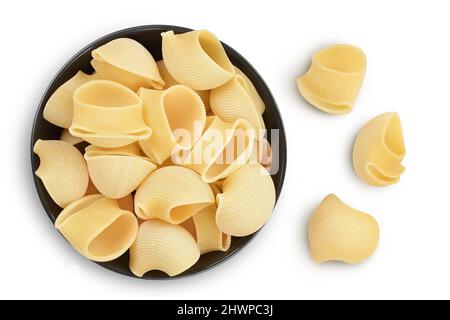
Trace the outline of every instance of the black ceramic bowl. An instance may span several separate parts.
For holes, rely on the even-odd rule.
[[[48,99],[55,90],[66,81],[75,75],[77,71],[81,70],[87,73],[93,72],[90,62],[92,50],[114,39],[124,37],[135,39],[147,48],[158,62],[162,57],[161,50],[161,32],[172,30],[176,33],[183,33],[192,30],[187,28],[167,25],[150,25],[130,28],[115,32],[93,42],[84,48],[74,56],[64,65],[51,82],[39,104],[33,125],[31,140],[31,164],[36,188],[43,206],[48,216],[53,223],[61,210],[50,197],[41,181],[34,173],[39,166],[39,158],[32,151],[35,142],[39,139],[58,139],[62,129],[46,121],[43,117],[43,109]],[[263,116],[267,129],[279,129],[279,152],[278,156],[279,170],[272,177],[275,185],[277,200],[282,188],[286,166],[286,139],[281,116],[274,99],[264,81],[248,61],[228,45],[223,44],[228,56],[233,64],[245,73],[255,86],[266,105],[266,110]],[[192,275],[213,267],[226,260],[235,254],[247,244],[256,234],[232,239],[231,248],[226,252],[215,252],[203,255],[197,263],[189,269],[175,278]],[[98,264],[108,269],[124,275],[136,277],[130,271],[128,265],[129,257],[128,252],[115,260]],[[144,275],[143,279],[170,279],[165,273],[157,271],[151,271]]]

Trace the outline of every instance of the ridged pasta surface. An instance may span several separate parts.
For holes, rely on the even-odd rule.
[[[366,59],[362,50],[356,47],[348,45],[335,45],[320,50],[314,54],[309,70],[297,79],[297,85],[300,92],[304,99],[317,108],[325,112],[333,114],[344,114],[351,111],[359,93],[362,82],[364,78],[366,67]]]
[[[74,94],[74,113],[72,125],[69,130],[72,135],[83,139],[94,145],[107,148],[114,148],[123,146],[141,140],[149,138],[152,132],[150,128],[145,124],[142,114],[142,100],[132,91],[126,87],[116,82],[105,80],[94,80],[79,87]]]
[[[200,251],[192,235],[182,227],[178,225],[173,225],[157,219],[151,219],[140,224],[138,234],[136,240],[130,249],[130,261],[129,265],[131,270],[136,276],[141,277],[147,272],[153,270],[159,270],[164,272],[170,276],[175,276],[185,271],[197,262],[200,256]]]
[[[173,154],[181,150],[189,150],[200,137],[204,128],[206,119],[205,109],[202,101],[198,95],[191,89],[182,85],[175,85],[163,91],[158,90],[140,89],[139,94],[143,101],[143,116],[146,123],[156,134],[152,135],[150,138],[139,142],[142,149],[147,156],[153,161],[159,164],[162,163]],[[178,139],[184,135],[188,136],[187,139]]]
[[[55,140],[44,140],[38,139],[35,144],[33,150],[39,157],[40,161],[39,167],[35,173],[42,181],[48,193],[58,206],[63,208],[75,200],[83,196],[88,186],[89,178],[86,163],[81,153],[73,146],[67,142]]]
[[[92,55],[93,59],[91,63],[94,68],[103,79],[119,82],[136,92],[141,87],[163,89],[164,83],[159,73],[155,60],[149,51],[137,41],[127,38],[120,38],[111,41],[100,47],[92,51]]]
[[[138,216],[143,219],[157,218],[173,224],[178,224],[188,219],[197,212],[215,202],[214,196],[209,185],[203,182],[198,174],[187,168],[176,166],[168,166],[156,170],[147,177],[137,189],[135,196],[135,211]]]
[[[83,140],[82,138],[72,136],[68,130],[69,129],[63,129],[60,136],[60,140],[68,143],[72,145],[76,145],[84,141]]]
[[[211,183],[226,178],[233,172],[246,163],[252,154],[256,134],[254,130],[246,120],[239,119],[232,123],[222,121],[218,116],[212,116],[207,118],[206,129],[198,142],[183,160],[183,165],[194,170],[201,175],[204,182]]]
[[[224,182],[223,187],[223,193],[216,195],[217,205],[216,221],[220,230],[225,233],[234,236],[245,236],[253,233],[260,229],[266,222],[271,214],[275,204],[275,188],[272,180],[266,169],[258,163],[254,164],[247,164],[231,174]]]
[[[398,114],[393,112],[389,112],[380,115],[369,121],[360,131],[355,141],[353,149],[353,165],[356,173],[362,180],[371,185],[378,186],[385,186],[393,184],[399,181],[401,175],[405,169],[401,163],[405,155],[405,149],[401,124]]]
[[[73,114],[73,95],[77,88],[89,81],[99,79],[98,74],[88,75],[78,70],[77,74],[60,86],[49,98],[44,108],[43,115],[44,119],[57,126],[64,128],[69,128],[72,122]]]
[[[89,259],[102,262],[116,259],[128,250],[136,238],[138,227],[137,219],[132,212],[120,209],[117,200],[105,198],[101,195],[91,195],[82,198],[72,203],[62,211],[55,222],[55,226],[61,233],[78,252]]]
[[[309,223],[309,238],[311,254],[314,260],[319,263],[327,261],[342,261],[351,264],[359,263],[372,255],[376,249],[379,239],[379,228],[378,224],[374,218],[367,214],[351,208],[334,195],[330,194],[323,200],[311,216]]]
[[[263,114],[265,111],[265,105],[263,101],[255,87],[251,81],[240,69],[235,66],[236,75],[239,75],[244,81],[246,89],[252,100],[253,104],[260,114]]]
[[[219,40],[210,32],[205,30],[197,30],[180,34],[176,34],[172,31],[162,33],[162,52],[165,65],[172,76],[178,83],[188,86],[195,90],[209,90],[220,86],[229,80],[235,73],[234,67],[229,60],[223,47]]]

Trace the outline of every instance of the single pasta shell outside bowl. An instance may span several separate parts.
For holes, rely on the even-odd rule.
[[[54,91],[73,76],[80,70],[88,74],[94,72],[91,63],[91,51],[117,38],[130,38],[136,40],[149,50],[157,62],[162,59],[161,48],[161,33],[172,30],[177,34],[192,31],[187,28],[168,25],[149,25],[130,28],[118,31],[105,36],[89,44],[70,59],[54,77],[44,94],[38,106],[32,129],[31,142],[31,165],[35,184],[38,195],[45,210],[53,224],[62,209],[51,199],[42,182],[34,173],[39,167],[39,157],[33,153],[33,146],[38,139],[51,140],[59,140],[63,129],[56,126],[46,121],[43,117],[44,106]],[[278,200],[282,189],[286,167],[287,154],[285,133],[281,116],[275,100],[263,79],[245,58],[232,48],[223,43],[226,52],[231,62],[244,73],[250,79],[264,102],[266,108],[263,118],[268,130],[278,129],[277,140],[278,147],[276,151],[278,158],[278,167],[272,176],[276,191],[276,199]],[[233,237],[230,249],[226,252],[213,252],[202,255],[197,263],[189,269],[174,277],[170,277],[161,271],[149,271],[140,279],[173,279],[193,275],[211,268],[225,261],[234,255],[253,239],[256,233],[243,237]],[[129,270],[129,251],[114,260],[106,262],[94,262],[101,266],[118,273],[132,277],[137,277]],[[271,142],[271,135],[269,130],[267,139]]]

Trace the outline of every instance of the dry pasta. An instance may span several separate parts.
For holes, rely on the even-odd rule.
[[[217,116],[207,117],[206,130],[198,142],[182,161],[183,165],[192,169],[201,175],[202,179],[208,184],[227,177],[241,166],[245,164],[251,155],[254,146],[255,136],[255,132],[247,121],[238,118],[234,123],[224,122]]]
[[[264,136],[265,125],[262,117],[250,93],[245,79],[239,75],[237,75],[225,84],[217,88],[211,90],[210,97],[210,103],[212,112],[225,121],[229,122],[233,122],[239,119],[243,119],[248,121],[256,131],[258,139]]]
[[[258,162],[270,172],[270,170],[272,166],[272,152],[270,144],[267,139],[264,138],[258,141],[255,141],[255,146],[254,146],[252,154],[249,160],[249,162]]]
[[[149,51],[137,41],[127,38],[120,38],[111,41],[100,47],[92,51],[93,60],[90,62],[102,79],[115,81],[121,83],[136,92],[141,87],[146,87],[160,89],[165,85],[160,75],[155,61]]]
[[[404,172],[404,168],[401,163],[405,155],[405,149],[400,119],[397,113],[390,112],[379,115],[367,123],[360,131],[355,141],[353,151],[353,165],[356,173],[359,177],[370,185],[379,186],[385,186],[393,184],[399,181],[400,175]]]
[[[120,209],[117,200],[105,198],[101,195],[91,195],[82,198],[72,203],[63,210],[57,218],[55,222],[55,226],[76,250],[85,257],[92,260],[101,262],[114,260],[128,250],[134,241],[136,237],[138,226],[137,220],[132,212]]]
[[[223,183],[223,192],[216,196],[217,206],[216,221],[220,230],[226,234],[239,237],[248,235],[253,233],[260,229],[266,222],[272,212],[275,202],[275,188],[272,180],[267,170],[258,163],[254,164],[247,164],[231,174]]]
[[[98,74],[89,75],[79,70],[77,74],[60,86],[49,98],[44,108],[43,115],[44,119],[57,126],[64,128],[69,128],[72,122],[73,112],[73,95],[77,88],[83,84],[92,80],[100,79],[99,78]]]
[[[190,169],[178,166],[168,166],[156,170],[147,177],[137,189],[135,196],[135,211],[138,216],[143,219],[157,218],[173,224],[178,224],[188,219],[197,212],[205,207],[215,203],[214,195],[209,186],[201,180],[200,176]]]
[[[68,130],[67,129],[63,129],[60,136],[60,140],[68,143],[72,145],[76,145],[84,141],[83,140],[82,138],[72,136]]]
[[[101,193],[109,198],[115,199],[122,198],[134,191],[138,186],[156,167],[148,158],[142,157],[131,153],[127,150],[115,149],[111,149],[105,152],[95,146],[91,146],[86,149],[84,157],[87,163],[89,174],[94,185]]]
[[[39,157],[40,161],[39,167],[35,173],[42,181],[48,193],[58,206],[64,208],[70,203],[84,195],[88,186],[89,179],[87,167],[82,155],[76,148],[67,142],[55,140],[44,140],[38,139],[35,144],[33,150]]]
[[[163,59],[168,70],[173,77],[179,83],[190,87],[195,90],[209,90],[220,86],[232,78],[235,73],[234,67],[229,60],[223,47],[219,40],[210,32],[205,30],[198,30],[180,34],[176,34],[172,31],[162,33],[162,49]]]
[[[165,83],[164,89],[166,89],[174,85],[178,84],[178,83],[170,74],[165,65],[163,60],[160,60],[156,62],[160,73]],[[210,96],[210,90],[195,90],[202,100],[206,111],[210,111],[210,102],[209,104]]]
[[[253,104],[260,114],[263,114],[265,110],[265,105],[263,101],[255,87],[248,77],[238,68],[235,65],[236,74],[240,76],[244,81],[246,90],[250,96],[252,100]]]
[[[379,239],[379,227],[377,222],[372,216],[349,207],[333,194],[330,194],[322,201],[311,217],[309,223],[309,238],[311,254],[314,260],[319,263],[327,261],[342,261],[351,264],[359,263],[372,255],[376,249]]]
[[[200,256],[199,248],[191,234],[182,227],[178,225],[173,225],[157,219],[151,219],[140,224],[138,234],[136,240],[130,249],[130,261],[129,263],[130,269],[136,276],[141,277],[147,272],[153,270],[159,270],[164,272],[170,276],[175,276],[185,271],[197,262]]]
[[[159,164],[163,162],[173,154],[181,150],[189,150],[200,137],[205,125],[206,115],[203,103],[199,96],[191,89],[182,85],[175,85],[163,91],[158,90],[140,89],[139,94],[144,103],[143,108],[143,113],[144,119],[148,126],[158,134],[153,135],[147,140],[140,141],[140,145],[145,154],[153,161]]]
[[[114,148],[123,146],[139,140],[148,139],[153,131],[145,124],[142,114],[142,100],[132,91],[126,87],[116,82],[105,80],[94,80],[79,87],[74,94],[74,113],[72,125],[69,130],[72,135],[83,139],[94,145],[107,148]]]
[[[310,68],[306,73],[297,79],[297,85],[300,92],[304,99],[317,108],[325,112],[333,114],[344,114],[351,111],[358,95],[365,74],[366,66],[366,59],[362,50],[356,47],[348,45],[335,45],[320,50],[313,55]]]

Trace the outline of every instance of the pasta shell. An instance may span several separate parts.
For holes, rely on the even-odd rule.
[[[101,195],[91,195],[82,198],[72,203],[62,211],[56,220],[55,226],[68,241],[80,254],[89,259],[101,262],[114,260],[120,256],[128,250],[136,238],[138,227],[137,219],[132,212],[120,209],[116,200],[106,198]]]
[[[204,183],[198,175],[193,170],[178,166],[168,166],[159,169],[150,174],[142,183],[138,188],[135,195],[135,207],[136,213],[140,218],[145,219],[157,218],[173,224],[178,224],[186,220],[203,208],[212,204],[215,202],[214,196],[208,184]]]
[[[225,234],[217,227],[216,220],[216,205],[212,205],[203,209],[198,212],[191,218],[194,226],[195,236],[201,254],[204,254],[215,251],[220,251],[224,252],[228,250],[231,245],[231,236]]]
[[[69,128],[72,122],[73,112],[73,95],[77,88],[83,84],[92,80],[100,79],[99,78],[98,74],[89,75],[82,72],[78,70],[77,74],[60,86],[49,98],[44,108],[43,115],[44,119],[57,126],[64,128]]]
[[[164,82],[159,73],[155,60],[149,51],[137,41],[127,38],[120,38],[111,41],[100,47],[92,51],[93,60],[90,62],[102,79],[116,81],[130,88],[131,90],[136,91],[141,87],[147,87],[159,89],[163,89]]]
[[[67,142],[55,140],[44,140],[38,139],[35,144],[33,150],[39,157],[40,161],[39,167],[35,173],[42,181],[48,193],[58,206],[63,208],[75,200],[83,196],[87,190],[89,179],[87,167],[82,155],[76,148]]]
[[[256,131],[258,139],[264,136],[265,125],[260,112],[257,108],[244,78],[239,75],[237,75],[225,84],[217,88],[211,90],[210,97],[210,103],[212,112],[225,121],[229,122],[233,122],[239,119],[247,120]]]
[[[159,270],[164,272],[170,276],[175,276],[183,272],[188,269],[197,262],[200,256],[200,252],[194,239],[184,228],[178,225],[174,225],[156,219],[152,219],[140,224],[138,234],[135,242],[130,249],[130,260],[129,265],[130,269],[136,276],[141,277],[147,272],[153,270]]]
[[[248,235],[253,233],[260,229],[266,222],[271,214],[275,204],[275,188],[272,180],[266,169],[257,163],[255,164],[247,164],[231,174],[224,182],[223,187],[223,193],[216,195],[217,206],[216,221],[219,229],[226,234],[239,237]]]
[[[76,145],[84,141],[83,140],[82,138],[72,136],[68,130],[67,129],[63,129],[60,136],[60,140],[63,141],[64,141],[72,145]]]
[[[143,111],[143,115],[146,123],[157,134],[153,135],[148,139],[140,142],[140,145],[145,154],[153,161],[159,164],[163,162],[173,154],[181,150],[190,150],[195,143],[200,137],[203,131],[205,125],[206,117],[205,109],[202,101],[196,93],[188,87],[181,85],[175,85],[163,91],[144,89],[140,89],[139,94],[144,102]]]
[[[198,142],[182,161],[183,165],[195,171],[200,174],[204,182],[211,183],[227,177],[237,169],[245,164],[251,155],[253,150],[255,138],[255,132],[248,122],[242,119],[238,119],[233,123],[224,122],[217,116],[208,117],[205,131]]]
[[[159,71],[165,83],[164,89],[166,89],[174,85],[178,84],[178,83],[170,74],[165,65],[163,60],[159,60],[157,63]],[[195,90],[195,92],[199,95],[203,102],[206,111],[210,111],[210,90]]]
[[[119,199],[117,199],[118,204],[121,209],[129,211],[134,212],[134,200],[132,194],[130,194],[126,196]],[[85,196],[92,195],[99,195],[100,193],[92,182],[92,180],[89,180],[89,182],[87,190],[85,194]]]
[[[367,123],[360,131],[355,141],[353,149],[353,163],[356,174],[363,180],[371,185],[378,186],[385,186],[393,184],[399,181],[400,175],[404,172],[404,168],[401,163],[405,155],[405,149],[400,119],[397,113],[391,112],[379,115]]]
[[[126,87],[116,82],[105,80],[96,80],[87,83],[79,87],[74,94],[74,113],[72,125],[69,130],[72,135],[83,139],[94,145],[106,148],[114,148],[123,146],[139,140],[148,139],[153,131],[145,124],[142,114],[142,100],[132,91]]]
[[[362,50],[356,47],[348,45],[335,45],[320,50],[314,54],[310,68],[306,73],[297,79],[297,85],[300,92],[304,99],[317,108],[325,112],[333,114],[344,114],[351,111],[358,95],[364,78],[366,67],[366,58]]]
[[[330,194],[322,201],[311,217],[309,223],[309,238],[311,253],[314,260],[319,263],[327,261],[342,261],[351,264],[359,263],[372,255],[377,247],[379,239],[379,227],[377,222],[372,216],[354,209],[348,206],[340,200],[337,196]]]
[[[236,74],[243,78],[245,83],[246,89],[246,90],[250,96],[253,102],[253,104],[260,114],[263,114],[265,111],[265,105],[263,101],[252,82],[251,81],[240,69],[235,66],[235,68]]]
[[[168,70],[173,77],[179,83],[196,90],[209,90],[220,86],[232,78],[235,72],[234,68],[229,59],[221,43],[211,32],[204,30],[198,30],[175,35],[173,31],[165,32],[161,34],[162,38],[162,49],[163,59]]]
[[[109,198],[116,199],[122,198],[134,191],[138,186],[156,167],[149,159],[125,152],[123,154],[120,149],[113,150],[103,153],[101,151],[87,148],[84,156],[86,160],[90,177],[96,188],[104,195]]]
[[[250,157],[249,162],[252,163],[258,162],[259,163],[270,172],[272,165],[272,151],[271,146],[267,139],[266,140],[265,138],[258,141],[255,141],[255,145],[253,149],[252,155]]]

